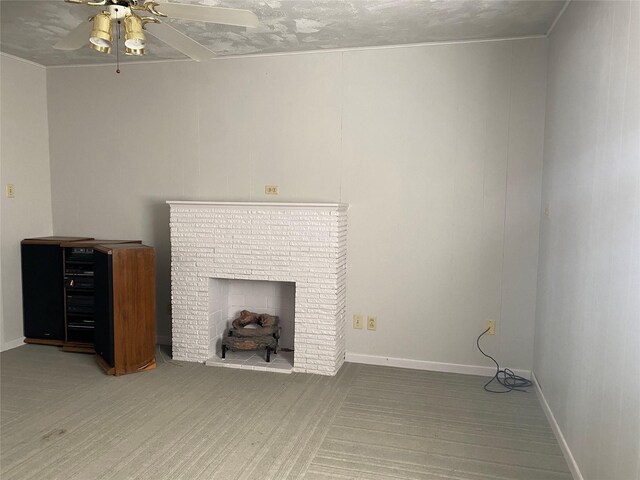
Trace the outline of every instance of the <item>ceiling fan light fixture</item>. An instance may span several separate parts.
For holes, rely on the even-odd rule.
[[[145,36],[143,32],[143,24],[141,18],[132,14],[127,14],[124,19],[125,41],[126,53],[133,55],[143,55],[146,42]],[[134,52],[142,52],[140,53],[132,53]]]
[[[169,17],[200,22],[245,27],[257,27],[259,23],[258,17],[251,11],[241,9],[173,2],[169,0],[66,0],[64,2],[92,7],[100,7],[101,13],[91,17],[77,26],[55,44],[54,48],[61,50],[77,50],[86,45],[88,35],[91,49],[104,53],[110,53],[114,45],[114,35],[113,30],[117,28],[117,43],[116,62],[119,62],[121,24],[123,24],[125,54],[139,56],[146,54],[146,34],[149,34],[192,59],[196,61],[205,61],[214,57],[216,53],[167,23],[163,23],[159,19]],[[157,24],[148,31],[144,32],[148,23]],[[147,12],[139,17],[138,12]],[[218,3],[208,0],[204,3]],[[158,11],[156,7],[160,8],[166,11]]]
[[[136,49],[125,47],[125,54],[128,55],[137,56],[141,56],[145,54],[145,50],[144,48]]]
[[[107,46],[95,45],[97,44],[91,43],[90,46],[93,49],[101,53],[109,54],[111,51],[111,47]]]
[[[110,53],[112,44],[112,27],[111,16],[109,12],[103,12],[96,15],[93,19],[93,28],[90,35],[90,47],[102,53]]]

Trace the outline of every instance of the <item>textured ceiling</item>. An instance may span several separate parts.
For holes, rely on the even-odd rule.
[[[256,30],[181,20],[169,20],[170,24],[222,56],[269,53],[280,53],[342,48],[413,44],[417,43],[517,37],[546,34],[566,0],[544,1],[540,0],[316,0],[184,0],[180,2],[249,9],[256,13],[261,23]],[[101,64],[115,62],[115,55],[98,54],[87,46],[77,51],[57,51],[51,45],[89,16],[98,12],[101,8],[67,4],[60,0],[0,0],[0,51],[47,66],[62,65]],[[141,61],[171,59],[186,59],[184,55],[154,38],[148,38],[147,55],[142,59],[121,56],[121,61]]]

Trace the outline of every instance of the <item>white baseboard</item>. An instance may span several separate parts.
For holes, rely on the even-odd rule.
[[[531,377],[536,388],[536,392],[544,412],[548,420],[558,442],[565,459],[567,462],[574,480],[584,480],[579,468],[562,432],[545,397],[540,385],[533,371]]]
[[[0,351],[4,351],[8,350],[24,345],[24,337],[20,337],[9,342],[5,342],[2,346],[1,350]]]
[[[172,343],[171,335],[157,335],[156,338],[156,343],[160,345],[171,345]]]
[[[383,366],[389,366],[403,368],[432,371],[473,375],[490,377],[495,374],[495,367],[490,367],[448,363],[408,359],[353,353],[347,352],[345,356],[345,361],[349,362]],[[531,372],[527,370],[513,369],[514,373],[528,379],[530,378]]]

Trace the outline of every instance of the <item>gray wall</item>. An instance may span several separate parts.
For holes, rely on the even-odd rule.
[[[584,478],[588,480],[606,479],[627,480],[640,478],[640,57],[640,2],[571,2],[550,38],[549,65],[544,161],[543,206],[549,209],[550,217],[542,216],[534,369],[552,411]]]
[[[52,235],[51,189],[50,184],[46,88],[46,69],[0,53],[0,80],[1,90],[0,129],[1,133],[0,152],[0,175],[2,179],[0,252],[1,272],[0,349],[4,350],[21,344],[23,338],[22,319],[20,253],[20,240],[27,237]],[[6,198],[5,189],[8,182],[15,185],[15,199]]]
[[[475,350],[474,340],[490,317],[498,320],[497,336],[487,339],[487,347],[510,367],[532,369],[545,87],[546,39],[534,39],[220,60],[199,64],[189,62],[125,65],[117,76],[113,67],[49,68],[48,89],[54,228],[56,234],[141,238],[158,250],[158,290],[161,337],[169,337],[169,262],[168,199],[288,201],[339,201],[349,203],[348,320],[356,313],[378,315],[377,332],[348,329],[347,349],[354,358],[370,361],[376,356],[471,365],[489,365]],[[279,184],[279,197],[264,196],[265,184]]]

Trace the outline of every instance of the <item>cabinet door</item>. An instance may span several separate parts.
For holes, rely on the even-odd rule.
[[[22,244],[21,249],[23,313],[24,336],[28,338],[65,341],[63,286],[63,266],[62,249],[57,245]]]
[[[94,260],[95,310],[94,318],[95,322],[94,339],[94,348],[97,354],[101,356],[111,367],[115,367],[114,358],[114,329],[113,306],[113,288],[112,255],[103,253],[96,250],[94,254]]]

